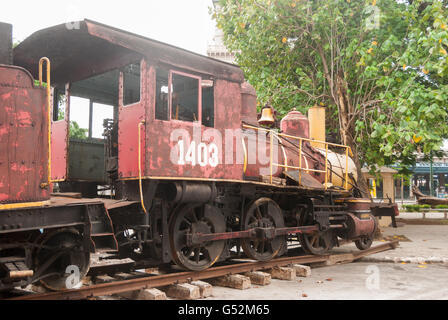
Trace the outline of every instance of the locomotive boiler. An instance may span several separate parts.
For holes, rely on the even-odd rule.
[[[116,258],[132,258],[135,268],[175,263],[183,269],[200,271],[226,259],[243,256],[263,262],[286,253],[291,242],[299,243],[305,252],[324,255],[342,239],[354,241],[360,250],[370,247],[376,227],[375,214],[389,215],[397,213],[395,204],[377,205],[361,197],[356,185],[356,171],[347,146],[326,142],[324,108],[311,108],[308,118],[294,109],[276,125],[257,115],[256,91],[246,82],[239,67],[89,20],[84,20],[69,28],[64,24],[38,31],[17,46],[0,67],[0,290],[40,281],[52,289],[65,288],[70,266],[76,266],[84,276],[88,272],[91,252],[109,252]],[[88,115],[85,137],[74,136],[70,124],[81,114]],[[3,33],[10,40],[10,26],[0,25]]]

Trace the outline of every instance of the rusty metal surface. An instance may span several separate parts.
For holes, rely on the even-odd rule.
[[[267,239],[271,239],[278,236],[292,234],[303,234],[312,233],[319,230],[318,224],[314,226],[291,227],[287,228],[252,228],[247,230],[241,231],[220,233],[202,234],[203,233],[187,234],[186,237],[188,246],[200,244],[205,242],[229,239],[254,238],[264,238],[265,234]]]
[[[105,199],[101,199],[105,205],[108,210],[110,210],[124,207],[137,204],[141,204],[140,203],[139,201],[131,201],[119,200]]]
[[[101,198],[83,198],[65,197],[62,193],[61,195],[55,196],[51,198],[50,206],[62,206],[69,205],[88,204],[92,204],[103,203],[107,210],[128,206],[140,202],[136,201],[130,201],[120,200]]]
[[[190,136],[193,136],[193,123],[177,121],[164,121],[154,120],[154,92],[155,65],[166,64],[170,69],[190,73],[196,75],[214,76],[215,127],[224,138],[224,129],[239,129],[241,114],[241,84],[243,80],[243,73],[239,67],[196,54],[165,44],[91,21],[85,20],[80,23],[79,29],[68,30],[64,24],[36,32],[15,49],[15,63],[34,71],[37,59],[41,56],[48,56],[52,63],[52,78],[57,83],[71,82],[92,76],[111,69],[121,67],[125,63],[133,62],[138,57],[138,62],[142,57],[147,56],[148,67],[143,59],[142,68],[142,94],[140,103],[129,106],[119,105],[119,170],[120,178],[138,177],[138,137],[137,133],[138,123],[142,120],[146,121],[146,130],[142,138],[142,146],[145,151],[142,157],[144,176],[181,177],[205,177],[227,179],[242,179],[242,163],[235,164],[236,159],[230,164],[221,164],[215,167],[211,166],[190,165],[182,166],[169,161],[172,148],[177,142],[170,139],[171,131],[179,128],[187,130]],[[233,154],[240,145],[240,141],[235,141]],[[205,135],[208,128],[201,126],[200,133]],[[120,95],[119,104],[124,99]]]
[[[371,207],[372,203],[370,199],[359,199],[355,199],[358,201],[346,201],[342,202],[347,206],[347,210],[351,212],[356,212],[360,213],[365,212],[370,212]],[[346,200],[350,200],[350,197],[349,199]],[[362,200],[363,200],[365,201],[363,202]]]
[[[352,213],[347,213],[348,218],[347,222],[349,234],[349,238],[351,239],[356,238],[362,236],[370,236],[374,233],[376,225],[374,217],[370,215],[369,219],[361,219]]]
[[[51,127],[51,158],[52,162],[51,169],[51,178],[54,180],[62,180],[66,179],[67,175],[68,162],[67,161],[68,146],[69,126],[69,121],[70,99],[67,99],[65,103],[66,103],[66,107],[64,111],[64,119],[53,121],[54,117],[52,118]],[[52,97],[54,101],[54,91]]]
[[[86,222],[85,211],[86,213],[86,206],[91,206],[96,210],[101,210],[105,207],[101,202],[80,204],[72,203],[65,203],[62,201],[57,203],[53,203],[44,207],[3,210],[0,216],[0,234],[8,234],[8,237],[11,237],[11,233],[16,232],[20,232],[50,228],[55,228],[84,225]]]
[[[245,122],[253,125],[257,125],[257,97],[255,89],[247,82],[241,84],[242,107],[241,108],[241,120]]]
[[[284,172],[285,175],[295,181],[300,185],[309,188],[323,189],[324,187],[321,183],[312,176],[311,175],[306,173],[307,172],[301,172],[301,180],[299,184],[299,170],[289,170]]]
[[[217,140],[220,162],[219,166],[181,165],[168,160],[177,143],[170,135],[176,129],[184,129],[192,138],[195,125],[191,122],[157,120],[154,115],[155,93],[155,67],[163,67],[173,71],[187,73],[193,76],[214,77],[214,97],[215,121],[213,129],[200,125],[196,128],[206,144],[214,142],[213,137],[206,141],[208,135],[213,135],[213,130],[217,130],[224,141],[226,129],[240,129],[241,119],[252,119],[255,115],[255,91],[244,83],[243,71],[237,66],[222,62],[89,20],[79,22],[79,28],[68,30],[66,25],[60,25],[36,32],[15,49],[15,63],[34,71],[38,59],[42,56],[48,56],[52,62],[52,77],[56,83],[72,82],[94,76],[136,61],[142,61],[142,93],[140,102],[130,106],[119,106],[119,177],[123,179],[138,177],[138,158],[137,154],[138,142],[138,123],[144,119],[146,123],[141,144],[145,151],[142,156],[143,168],[143,176],[200,178],[207,177],[214,179],[243,179],[243,161],[234,156],[242,154],[240,138],[233,138],[233,150],[224,149],[231,144]],[[302,150],[308,154],[303,156],[302,167],[323,170],[324,157],[305,142]],[[298,166],[297,144],[284,141],[278,151],[279,163],[286,164],[285,153],[288,165]],[[282,123],[286,130],[298,131],[302,137],[307,135],[307,119],[303,116],[292,114]],[[246,176],[259,178],[262,174],[260,168],[268,170],[269,165],[261,163],[257,156],[257,163],[247,165]],[[248,150],[248,154],[256,154],[260,151],[269,156],[269,142],[264,150]],[[325,175],[318,173],[311,173],[319,182],[323,182]],[[275,166],[273,175],[280,176],[283,170]],[[117,102],[122,104],[122,92]],[[227,159],[226,155],[231,155],[235,159]],[[121,78],[120,92],[124,84]]]
[[[28,70],[36,77],[37,73],[37,65],[39,60],[43,55],[50,59],[52,68],[51,73],[52,83],[64,85],[68,82],[73,82],[87,78],[94,74],[100,74],[110,70],[115,65],[123,66],[141,55],[123,47],[93,36],[89,34],[85,23],[81,23],[79,29],[74,29],[70,30],[63,24],[35,32],[14,49],[14,64],[24,67]]]
[[[390,203],[392,204],[386,203],[372,203],[371,206],[372,213],[376,216],[388,216],[392,217],[399,216],[399,212],[398,205],[395,203]]]
[[[149,92],[146,85],[142,86],[141,91],[140,101],[128,106],[123,106],[123,76],[120,74],[119,85],[120,88],[119,93],[119,116],[118,151],[118,156],[119,160],[118,165],[118,169],[119,177],[139,177],[138,155],[139,133],[138,135],[139,124],[142,120],[146,120],[146,116]],[[142,128],[141,137],[141,147],[142,153],[141,157],[142,163],[142,168],[145,168],[145,133]],[[144,61],[141,62],[141,79],[144,79],[143,83],[146,84],[146,81],[149,71]],[[155,134],[157,139],[160,133],[151,132],[151,134]],[[149,123],[151,128],[153,125]]]
[[[277,142],[275,137],[273,143],[278,145],[277,149],[277,153],[272,156],[278,160],[276,162],[281,165],[287,165],[293,167],[299,167],[303,168],[302,172],[306,172],[306,169],[318,170],[325,171],[325,155],[323,155],[316,149],[311,146],[309,142],[303,142],[302,145],[301,167],[300,164],[300,145],[297,139],[281,137]],[[259,177],[262,170],[265,174],[269,174],[270,138],[267,132],[265,137],[260,133],[257,134],[254,129],[246,129],[247,142],[248,154],[258,154],[256,162],[249,162],[245,175],[248,177]],[[307,173],[318,182],[323,184],[326,176],[322,173],[310,171]],[[282,177],[283,173],[286,173],[283,168],[273,165],[273,176],[278,177]],[[291,122],[298,121],[303,121],[296,118],[290,119],[288,125],[292,126]],[[316,183],[313,188],[318,188],[323,189],[322,184],[319,188]],[[299,124],[295,124],[295,126],[302,126]],[[265,138],[266,142],[260,140]],[[274,152],[276,149],[274,144]],[[284,123],[283,127],[286,128]],[[331,165],[329,169],[331,170]]]
[[[79,28],[68,29],[65,23],[35,32],[14,49],[14,63],[33,71],[40,57],[46,56],[52,61],[52,79],[58,83],[67,83],[68,77],[72,78],[76,75],[77,79],[71,79],[71,81],[78,80],[88,77],[88,73],[92,72],[93,67],[98,75],[108,69],[101,70],[105,60],[112,58],[118,63],[133,60],[138,56],[146,56],[153,61],[168,62],[186,70],[193,70],[238,82],[243,82],[243,72],[236,66],[201,55],[167,44],[138,35],[134,34],[90,20],[79,21]]]
[[[215,75],[217,77],[238,82],[243,82],[243,73],[241,69],[234,65],[224,62],[183,49],[138,35],[115,28],[90,20],[84,20],[90,34],[92,35],[122,46],[145,55],[149,58],[187,69]]]
[[[50,202],[50,206],[60,206],[75,205],[82,204],[99,203],[103,203],[103,199],[95,198],[79,198],[65,197],[61,196],[63,197],[52,197]]]
[[[207,269],[200,272],[184,272],[127,280],[89,286],[78,289],[40,294],[32,294],[13,298],[8,300],[68,300],[85,299],[90,297],[115,294],[125,292],[139,290],[144,288],[159,287],[177,283],[213,278],[223,276],[230,274],[241,273],[258,270],[268,269],[297,263],[302,264],[325,262],[331,260],[335,260],[339,255],[344,257],[340,262],[348,262],[356,260],[368,255],[387,250],[394,249],[399,245],[397,240],[379,245],[366,250],[354,253],[322,256],[311,256],[285,257],[263,262],[248,262],[236,264],[228,266],[221,266]]]
[[[45,92],[44,88],[35,88],[30,74],[21,68],[0,65],[0,188],[0,203],[23,202],[47,200],[49,196],[49,190],[40,188],[40,184],[47,181],[47,160],[48,148]]]
[[[90,139],[82,140],[70,139],[69,144],[69,155],[68,157],[69,161],[68,180],[87,181],[91,181],[101,183],[106,183],[107,180],[105,172],[104,147],[104,143],[102,140]]]
[[[155,119],[153,107],[147,109],[146,139],[145,141],[146,147],[145,176],[200,178],[205,177],[215,179],[233,179],[242,180],[243,165],[241,160],[238,164],[235,155],[237,148],[241,149],[241,139],[234,138],[233,149],[225,152],[234,156],[232,163],[226,162],[225,155],[220,145],[224,146],[225,129],[240,129],[240,123],[241,97],[239,84],[222,80],[215,80],[215,124],[214,128],[209,128],[197,123],[182,121],[165,121]],[[216,167],[210,165],[200,166],[197,162],[195,167],[188,163],[183,166],[171,161],[171,153],[174,148],[177,148],[177,142],[176,137],[170,137],[176,128],[184,131],[187,137],[177,137],[184,141],[186,146],[185,151],[188,149],[190,140],[195,137],[195,131],[200,137],[204,137],[203,142],[207,145],[214,142],[220,150],[219,157],[221,160]],[[214,140],[213,134],[218,131],[223,141]],[[128,155],[136,163],[137,156],[135,150]],[[152,90],[149,94],[149,101],[154,101]],[[153,75],[152,67],[149,73]],[[119,130],[127,130],[123,128]],[[134,141],[138,141],[135,137]]]
[[[270,139],[270,135],[263,132],[257,132],[252,129],[244,129],[245,143],[247,149],[248,159],[247,168],[245,174],[246,177],[258,178],[262,175],[266,175],[270,174],[270,150],[271,146]],[[274,159],[278,159],[277,162],[284,165],[284,156],[283,151],[279,144],[275,145],[275,140],[273,150],[278,152],[273,154]],[[273,176],[278,177],[282,175],[283,169],[273,165]],[[284,149],[288,152],[287,148]],[[256,155],[255,161],[253,160]]]
[[[309,138],[309,122],[307,117],[300,112],[293,110],[286,115],[280,122],[280,127],[283,133],[294,136],[306,138]]]

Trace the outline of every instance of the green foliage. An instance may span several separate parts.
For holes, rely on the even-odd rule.
[[[79,139],[87,139],[88,131],[88,129],[80,128],[77,122],[75,121],[70,121],[70,128],[69,130],[70,134],[70,138]]]
[[[58,121],[61,120],[63,120],[65,117],[65,109],[61,108],[58,108]]]
[[[40,85],[40,84],[39,80],[34,80],[34,86],[39,87]],[[46,82],[42,82],[42,87],[46,88],[47,87],[47,83]]]
[[[430,209],[431,207],[431,206],[426,204],[424,205],[420,205],[417,204],[413,205],[403,205],[403,209],[404,208],[406,212],[419,212],[423,210],[421,209]]]
[[[79,124],[75,121],[70,121],[69,134],[70,138],[84,140],[82,139],[87,139],[88,135],[88,129],[86,129],[79,127]],[[57,120],[63,120],[65,117],[65,108],[61,107],[58,108],[58,116]],[[59,106],[64,104],[65,95],[59,95],[58,98],[58,102]],[[38,80],[34,80],[34,85],[36,86],[40,86],[39,82]],[[42,87],[46,87],[47,83],[43,82]]]
[[[448,209],[448,205],[436,205],[435,208],[440,209]]]
[[[401,178],[403,182],[403,186],[410,186],[412,183],[412,175],[408,174],[409,173],[403,174],[404,173],[393,174],[394,179],[401,180]],[[402,171],[404,170],[408,170],[407,168],[403,168]]]
[[[230,50],[237,52],[237,62],[242,67],[249,82],[256,88],[260,105],[269,102],[283,115],[294,107],[303,112],[313,105],[322,102],[328,106],[327,132],[340,132],[341,142],[351,145],[360,163],[380,166],[401,163],[404,172],[416,162],[416,151],[427,153],[440,148],[443,138],[448,137],[448,26],[448,11],[446,1],[432,0],[399,1],[393,0],[316,0],[312,1],[296,0],[219,0],[220,8],[214,15],[218,25],[223,31],[226,44]],[[368,21],[378,18],[379,27],[370,27]]]
[[[413,212],[414,208],[413,210],[414,206],[413,208],[414,205],[404,205],[402,206],[404,211],[407,212]]]

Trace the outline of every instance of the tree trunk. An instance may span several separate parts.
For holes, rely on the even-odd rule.
[[[340,131],[342,143],[350,147],[353,153],[352,158],[354,161],[357,171],[357,183],[363,197],[370,198],[370,194],[367,182],[362,173],[362,165],[359,159],[359,155],[356,144],[354,140],[354,128],[352,118],[354,111],[352,106],[351,106],[347,91],[347,84],[343,77],[342,72],[338,74],[336,84],[336,91],[337,99],[336,103],[338,106],[340,125],[341,125]]]
[[[350,102],[348,94],[348,85],[344,78],[344,74],[343,69],[339,69],[335,72],[331,74],[336,74],[336,80],[334,80],[330,73],[330,69],[321,44],[317,45],[318,52],[322,60],[325,75],[330,89],[331,95],[338,108],[339,119],[341,139],[342,144],[348,145],[351,149],[353,154],[352,157],[356,166],[358,176],[357,181],[358,187],[363,197],[370,198],[370,194],[366,179],[365,180],[362,174],[362,166],[359,159],[359,155],[356,144],[353,137],[355,130],[353,124],[352,118],[354,115],[354,109]],[[335,63],[332,59],[330,63]]]
[[[367,182],[362,173],[362,166],[359,159],[359,153],[357,152],[356,145],[354,144],[352,139],[348,139],[347,141],[347,145],[351,148],[353,153],[353,157],[352,158],[355,164],[357,171],[357,177],[358,175],[357,183],[361,193],[364,198],[371,198],[370,195],[369,188]]]

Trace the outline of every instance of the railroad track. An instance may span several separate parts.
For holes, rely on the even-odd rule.
[[[75,300],[86,299],[101,296],[105,296],[144,289],[162,287],[174,284],[183,283],[220,277],[228,275],[268,269],[285,266],[293,264],[317,264],[330,265],[340,263],[347,263],[352,262],[369,255],[388,250],[395,249],[400,243],[396,240],[372,247],[366,250],[352,253],[348,253],[320,256],[309,255],[292,257],[283,257],[264,262],[240,262],[235,264],[222,266],[214,267],[198,272],[178,272],[160,275],[150,275],[134,279],[117,281],[86,286],[80,288],[46,293],[40,293],[25,295],[8,299],[9,300]]]

